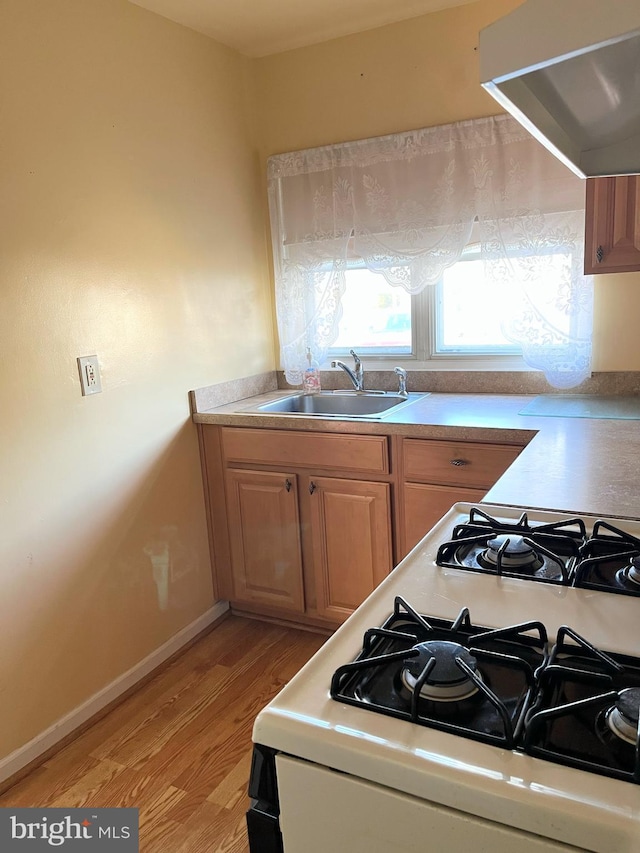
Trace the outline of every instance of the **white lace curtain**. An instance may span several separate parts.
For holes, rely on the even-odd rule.
[[[473,232],[478,235],[486,274],[510,281],[517,307],[505,321],[505,336],[521,345],[526,363],[543,371],[552,387],[565,388],[577,385],[590,374],[592,323],[592,282],[582,274],[584,242],[584,184],[509,116],[498,116],[274,156],[268,161],[268,184],[276,285],[276,305],[283,366],[289,383],[300,384],[308,346],[320,362],[336,338],[348,256],[355,252],[370,270],[380,273],[391,284],[415,293],[438,281],[444,269],[458,261]]]

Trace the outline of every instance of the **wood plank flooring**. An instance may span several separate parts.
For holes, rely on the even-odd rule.
[[[327,638],[321,635],[231,616],[200,640],[134,694],[46,762],[0,796],[0,806],[47,807],[136,807],[140,809],[140,851],[147,853],[248,853],[244,815],[249,802],[246,794],[251,754],[251,731],[256,714],[302,666]]]

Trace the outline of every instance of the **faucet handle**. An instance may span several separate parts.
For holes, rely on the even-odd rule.
[[[404,368],[400,367],[395,367],[393,371],[397,374],[399,381],[399,387],[398,394],[401,396],[406,397],[408,396],[407,387],[407,372]]]
[[[351,349],[350,354],[354,360],[354,370],[357,381],[357,390],[362,391],[364,390],[364,368],[361,359],[353,349]]]

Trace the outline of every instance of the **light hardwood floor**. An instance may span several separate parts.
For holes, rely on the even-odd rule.
[[[27,807],[136,807],[140,809],[140,851],[147,853],[248,853],[244,815],[249,802],[246,793],[250,765],[252,724],[257,713],[299,669],[325,641],[325,636],[230,616],[136,692],[45,763],[0,796],[0,807],[22,806]]]

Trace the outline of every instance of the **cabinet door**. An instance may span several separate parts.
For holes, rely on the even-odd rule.
[[[392,567],[390,494],[390,484],[328,478],[311,478],[310,483],[310,508],[312,546],[318,615],[338,621],[344,621],[387,575]]]
[[[586,193],[585,266],[585,275],[640,270],[640,175],[587,179]]]
[[[479,503],[486,493],[482,490],[412,483],[406,483],[403,487],[403,506],[404,510],[403,537],[400,557],[404,557],[451,507],[455,503],[461,501],[472,503]]]
[[[237,470],[226,470],[228,520],[234,593],[235,600],[259,603],[284,610],[302,613],[304,608],[297,481],[295,474]]]

